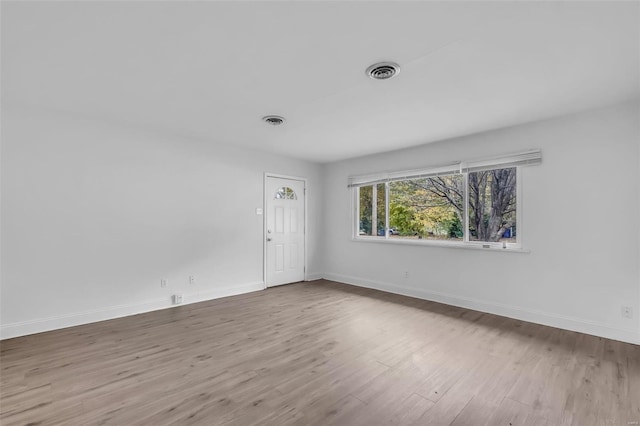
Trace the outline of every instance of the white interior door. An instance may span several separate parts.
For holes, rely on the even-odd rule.
[[[266,193],[266,283],[267,287],[295,282],[304,281],[305,249],[305,182],[300,180],[281,178],[266,176]]]

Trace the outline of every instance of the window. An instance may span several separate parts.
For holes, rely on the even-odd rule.
[[[390,199],[390,235],[394,238],[405,238],[439,240],[462,240],[463,236],[464,211],[463,188],[463,176],[459,174],[433,177],[418,179],[394,181],[389,183]]]
[[[385,236],[386,222],[386,191],[385,184],[377,184],[379,185],[364,186],[359,188],[359,235],[374,236]],[[372,226],[375,222],[376,226]]]
[[[516,198],[517,188],[516,184],[517,168],[511,168],[497,169],[468,173],[469,215],[469,239],[473,241],[494,242],[516,242],[517,208]]]
[[[461,163],[446,166],[415,171],[382,174],[351,178],[350,186],[355,188],[357,227],[356,238],[370,238],[376,240],[419,240],[423,242],[442,242],[450,244],[474,245],[485,248],[517,248],[522,246],[518,231],[518,218],[521,213],[519,187],[520,166],[541,163],[541,152],[537,150],[495,159]]]
[[[280,188],[279,188],[274,197],[274,199],[286,199],[295,200],[297,199],[297,195],[295,193],[292,188],[286,187],[282,187]]]

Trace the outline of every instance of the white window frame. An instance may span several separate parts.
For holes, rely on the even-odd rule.
[[[525,252],[523,241],[523,193],[522,166],[541,164],[541,150],[531,150],[522,153],[512,154],[497,158],[455,163],[459,166],[459,172],[451,172],[451,165],[434,167],[403,172],[384,173],[350,178],[350,186],[352,190],[352,240],[393,244],[432,246],[520,252]],[[464,190],[463,195],[464,232],[462,241],[451,241],[420,239],[395,239],[389,238],[390,219],[389,208],[390,191],[389,186],[389,181],[408,180],[420,175],[445,176],[453,174],[462,174]],[[474,241],[469,239],[469,199],[468,174],[477,171],[516,167],[516,222],[517,226],[516,239],[515,243]],[[372,229],[372,235],[360,235],[360,187],[373,186],[372,193],[377,196],[377,186],[380,182],[385,184],[385,236],[377,236],[377,224]]]

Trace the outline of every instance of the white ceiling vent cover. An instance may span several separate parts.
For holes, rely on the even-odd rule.
[[[274,115],[263,116],[262,120],[268,124],[275,126],[282,125],[285,121],[284,117]]]
[[[366,69],[366,74],[371,78],[377,80],[384,80],[389,79],[397,75],[400,71],[400,67],[398,64],[391,62],[381,62],[372,65]]]

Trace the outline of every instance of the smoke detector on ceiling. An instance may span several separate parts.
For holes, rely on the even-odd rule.
[[[279,116],[275,115],[267,115],[262,118],[262,120],[268,124],[275,126],[283,124],[285,120],[284,117]]]
[[[370,78],[377,80],[384,80],[389,79],[399,74],[400,70],[400,66],[398,64],[391,62],[382,62],[371,65],[367,68],[366,73]]]

